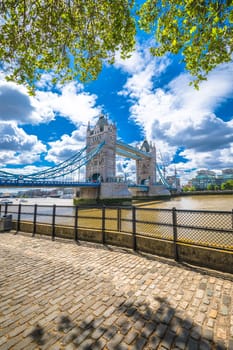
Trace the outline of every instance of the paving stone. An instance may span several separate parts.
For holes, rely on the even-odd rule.
[[[187,341],[187,339],[180,337],[178,337],[175,341],[175,346],[179,348],[180,349],[185,349]]]
[[[147,339],[139,335],[136,339],[134,343],[133,344],[132,349],[137,350],[142,350],[147,342]]]
[[[213,309],[209,312],[209,317],[214,318],[218,317],[217,316],[217,310]]]
[[[210,350],[211,349],[211,345],[208,341],[202,340],[199,345],[199,349],[202,350]]]
[[[142,336],[146,337],[144,338],[149,338],[149,336],[153,333],[156,328],[156,324],[151,322],[147,322],[141,331]]]
[[[81,330],[78,328],[76,327],[72,329],[69,333],[64,336],[62,340],[62,344],[66,345],[68,344],[78,337],[79,334],[80,336]]]
[[[120,345],[123,339],[123,335],[121,334],[115,334],[110,341],[110,342],[107,343],[107,347],[109,350],[113,350],[117,348],[118,346],[119,345]]]
[[[106,340],[103,338],[98,339],[94,344],[93,342],[91,350],[100,350],[104,349],[106,344]]]
[[[151,336],[153,337],[150,337],[148,344],[148,349],[151,350],[157,349],[161,340],[160,338],[156,336]]]
[[[131,307],[127,308],[127,309],[125,313],[128,317],[131,317],[136,311],[137,310],[136,307]]]
[[[190,335],[191,335],[192,338],[197,340],[200,339],[201,335],[201,330],[203,329],[199,326],[197,326],[193,327],[193,328]]]
[[[222,305],[221,310],[220,308],[220,313],[224,316],[228,315],[229,313],[229,307],[225,305]]]
[[[215,320],[210,318],[207,320],[206,326],[210,328],[214,328],[215,322]]]
[[[91,324],[94,319],[94,316],[92,315],[90,315],[87,317],[81,322],[80,327],[84,329],[89,328]]]
[[[231,297],[227,295],[223,295],[223,304],[229,306],[231,304],[232,298]]]
[[[202,325],[203,324],[206,317],[205,313],[199,312],[198,313],[195,318],[195,320],[198,324]]]
[[[104,321],[106,322],[104,319],[104,317],[98,317],[100,318],[96,318],[92,323],[92,327],[94,328],[98,328]],[[114,321],[111,323],[110,323],[111,325]]]
[[[111,306],[104,312],[103,316],[105,317],[109,317],[111,314],[112,316],[112,314],[115,310],[116,309],[112,306]]]
[[[199,342],[191,338],[190,338],[187,343],[187,345],[186,349],[191,350],[198,350],[199,348]]]
[[[204,290],[199,289],[199,291],[198,289],[195,295],[197,298],[203,299],[204,295]]]
[[[182,327],[186,329],[191,329],[193,322],[191,319],[185,319],[183,323],[182,322]]]
[[[128,344],[131,344],[135,339],[138,335],[138,331],[137,333],[134,329],[131,329],[127,334],[125,338],[124,337],[124,341]]]
[[[161,341],[161,345],[167,348],[167,349],[171,349],[170,348],[173,342],[175,337],[175,333],[169,330],[168,330],[163,338],[162,343]]]
[[[145,321],[140,319],[141,320],[136,321],[135,325],[134,323],[134,328],[138,330],[141,330],[143,327],[145,323]]]
[[[125,334],[124,335],[128,333],[128,332],[131,328],[132,327],[132,323],[128,321],[127,321],[125,322],[121,325],[121,326],[119,330],[121,334]]]
[[[216,335],[218,339],[222,339],[225,340],[227,336],[227,331],[225,327],[224,326],[222,327],[223,326],[219,327],[221,326],[217,327],[216,331]]]
[[[203,339],[204,338],[208,340],[211,341],[213,340],[213,337],[214,333],[212,329],[204,328],[202,332]]]
[[[162,318],[162,322],[166,324],[169,324],[174,315],[175,311],[171,309],[169,309],[169,311],[168,309],[166,313]]]
[[[73,342],[74,344],[79,346],[90,334],[91,332],[90,330],[86,330],[84,331],[77,337],[73,340]]]
[[[96,340],[98,339],[105,333],[106,329],[104,327],[100,327],[96,329],[95,329],[93,333],[92,331],[91,337]]]
[[[162,338],[164,335],[167,329],[167,325],[161,323],[156,327],[156,331],[155,332],[158,337]]]
[[[84,341],[79,345],[78,349],[79,347],[79,350],[90,350],[92,349],[93,341],[94,340],[88,339]]]
[[[110,327],[108,328],[110,329],[107,329],[103,336],[108,340],[111,340],[117,332],[118,331],[117,327],[113,326],[112,326]]]

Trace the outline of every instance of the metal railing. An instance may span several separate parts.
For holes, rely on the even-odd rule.
[[[97,230],[101,232],[102,236],[102,243],[104,244],[106,240],[106,232],[119,232],[132,235],[133,239],[133,249],[137,251],[137,241],[138,237],[144,237],[171,242],[174,244],[174,258],[178,261],[177,247],[182,244],[192,245],[223,250],[233,252],[233,211],[216,211],[198,210],[165,209],[143,208],[134,206],[126,207],[107,207],[109,206],[95,207],[62,206],[11,204],[0,205],[0,214],[3,215],[11,214],[13,222],[15,222],[16,231],[20,231],[21,223],[26,222],[32,223],[32,235],[36,236],[38,224],[49,224],[51,227],[51,238],[54,240],[56,236],[56,226],[63,226],[72,228],[73,232],[73,237],[76,241],[80,239],[79,234],[79,229]]]

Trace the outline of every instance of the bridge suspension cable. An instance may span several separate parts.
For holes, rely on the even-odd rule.
[[[82,148],[82,149],[71,157],[55,166],[48,169],[33,173],[29,174],[18,174],[2,171],[0,171],[0,179],[3,180],[17,181],[21,179],[31,181],[44,180],[48,180],[71,174],[85,165],[94,157],[99,153],[105,143],[106,142],[102,142],[95,148],[91,152],[87,153],[87,147]]]
[[[156,165],[156,169],[158,172],[161,180],[164,186],[165,185],[169,190],[171,187],[171,186],[167,181],[164,176],[159,166],[158,165],[157,163]]]

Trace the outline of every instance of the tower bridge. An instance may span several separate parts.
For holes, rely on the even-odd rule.
[[[17,174],[4,171],[0,171],[0,187],[69,187],[75,187],[81,198],[98,198],[102,199],[109,198],[127,198],[145,196],[170,195],[169,187],[157,164],[156,157],[156,150],[155,146],[145,140],[142,144],[140,148],[131,146],[117,139],[117,129],[115,123],[111,123],[104,115],[100,115],[95,127],[91,127],[89,122],[86,133],[86,146],[71,157],[58,165],[30,174]],[[135,160],[136,164],[136,184],[130,186],[120,178],[116,176],[116,156],[118,155]],[[85,166],[86,181],[82,182],[79,181],[79,171]]]

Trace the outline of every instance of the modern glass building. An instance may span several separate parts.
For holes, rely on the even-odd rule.
[[[201,170],[197,172],[197,176],[191,180],[192,186],[193,186],[198,190],[203,190],[208,188],[208,185],[216,185],[220,187],[223,183],[229,180],[233,180],[233,169],[224,169],[220,175],[217,175],[216,172],[208,170]]]

